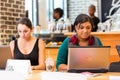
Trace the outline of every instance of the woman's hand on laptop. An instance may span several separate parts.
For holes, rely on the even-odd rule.
[[[58,68],[58,71],[67,71],[67,65],[65,64],[60,64]]]

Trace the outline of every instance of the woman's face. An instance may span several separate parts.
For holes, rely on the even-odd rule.
[[[87,21],[87,22],[82,23],[80,24],[79,22],[79,24],[75,26],[76,31],[79,39],[87,39],[90,35],[92,28],[92,27],[91,23]]]
[[[20,38],[27,39],[31,36],[31,34],[32,30],[30,28],[23,24],[18,24],[18,28],[17,26],[18,30],[18,33],[20,37]]]

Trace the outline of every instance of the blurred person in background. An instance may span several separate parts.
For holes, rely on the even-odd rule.
[[[55,20],[55,22],[60,20],[63,21],[62,16],[63,18],[63,14],[64,14],[62,9],[60,8],[56,8],[55,10],[54,8],[53,17]]]
[[[54,31],[56,30],[60,30],[64,28],[63,27],[64,22],[63,18],[62,18],[64,14],[63,9],[59,8],[55,8],[53,12],[53,19],[55,20],[55,24]]]
[[[99,18],[95,16],[96,9],[95,4],[94,6],[93,4],[89,6],[88,11],[89,15],[93,21],[94,25],[92,31],[92,32],[96,32],[98,28],[98,23],[100,22]]]

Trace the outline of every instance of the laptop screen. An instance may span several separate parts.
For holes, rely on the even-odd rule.
[[[90,70],[97,69],[108,69],[109,65],[109,60],[110,50],[110,46],[76,46],[78,47],[74,46],[69,46],[68,55],[68,70],[74,69],[79,70],[88,70],[92,69]]]

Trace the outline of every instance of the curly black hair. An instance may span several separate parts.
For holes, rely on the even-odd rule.
[[[64,14],[63,10],[61,8],[58,8],[54,9],[54,12],[56,12],[60,14],[60,16],[61,18]]]

